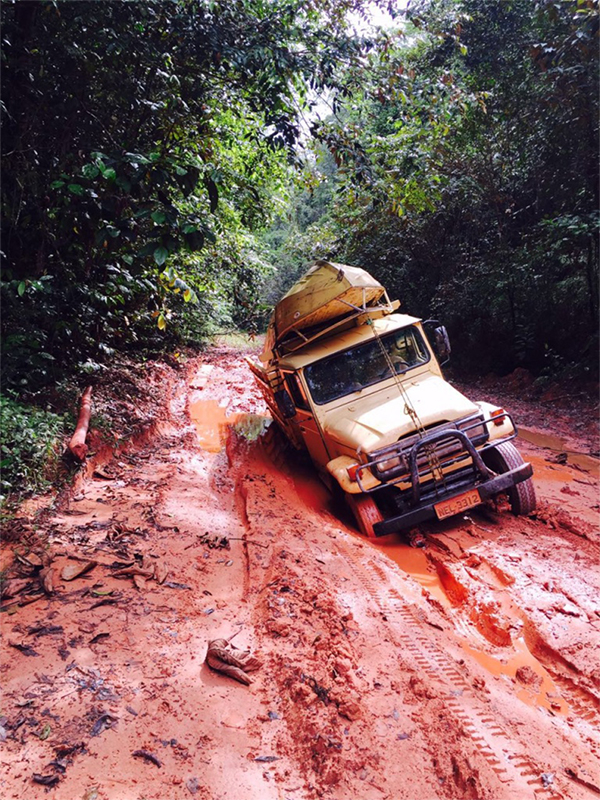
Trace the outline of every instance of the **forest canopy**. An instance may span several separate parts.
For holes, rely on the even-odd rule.
[[[118,352],[155,351],[185,342],[196,344],[227,325],[260,331],[274,302],[314,257],[331,258],[366,267],[414,314],[440,317],[451,330],[459,365],[480,372],[506,372],[521,365],[535,372],[575,370],[582,376],[596,374],[598,339],[598,3],[592,0],[419,0],[402,9],[388,2],[389,26],[377,32],[365,23],[374,4],[353,0],[145,0],[141,2],[21,1],[2,3],[2,388],[31,395],[70,372],[91,374]],[[330,112],[317,116],[310,107],[327,102]]]

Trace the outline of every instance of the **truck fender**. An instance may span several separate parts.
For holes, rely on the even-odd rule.
[[[500,407],[484,401],[478,401],[477,404],[484,415],[485,421],[491,442],[516,435],[516,427],[509,413],[504,411]],[[503,412],[499,419],[495,421],[493,412],[499,412]]]
[[[347,456],[340,456],[327,463],[326,468],[329,473],[336,479],[343,491],[349,494],[356,494],[361,493],[361,488],[357,480],[351,480],[347,469],[357,465],[357,460]],[[365,490],[370,490],[382,484],[375,478],[369,470],[363,470],[360,476],[362,485]]]

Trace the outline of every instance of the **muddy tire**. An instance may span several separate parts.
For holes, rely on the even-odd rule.
[[[375,501],[370,494],[345,494],[346,501],[353,514],[360,532],[369,538],[375,538],[374,524],[384,519]]]
[[[272,421],[260,439],[260,447],[267,459],[280,469],[283,469],[286,465],[291,448],[289,442],[275,421]]]
[[[520,466],[525,462],[518,450],[511,442],[504,442],[483,453],[483,459],[487,466],[495,472],[501,474]],[[507,492],[512,512],[516,515],[527,515],[535,510],[537,504],[533,480],[530,478],[507,490]]]

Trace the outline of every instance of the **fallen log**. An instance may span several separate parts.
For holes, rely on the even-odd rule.
[[[88,386],[83,393],[81,398],[80,409],[77,425],[74,433],[69,443],[68,447],[70,451],[77,460],[83,461],[87,453],[87,446],[85,442],[91,416],[91,403],[92,387]]]

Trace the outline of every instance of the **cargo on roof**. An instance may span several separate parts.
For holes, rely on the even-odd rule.
[[[262,361],[269,361],[272,357],[274,348],[291,343],[300,336],[300,341],[310,338],[311,334],[333,323],[379,307],[382,300],[389,313],[393,310],[384,287],[362,268],[321,260],[316,262],[277,304],[269,326]]]

